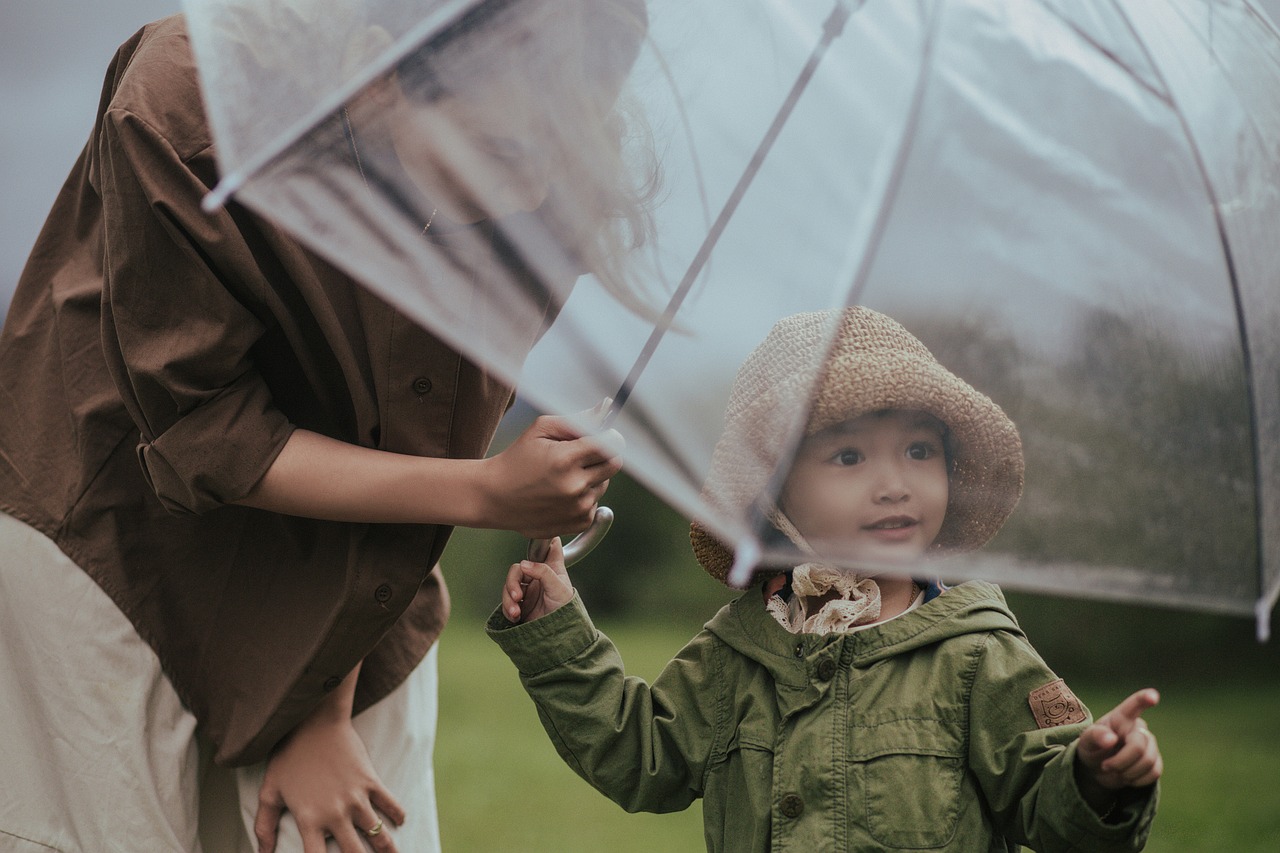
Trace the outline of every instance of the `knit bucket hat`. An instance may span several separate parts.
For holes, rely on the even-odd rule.
[[[942,366],[924,345],[895,320],[868,308],[858,307],[793,315],[780,320],[741,366],[730,394],[723,432],[715,448],[702,496],[710,506],[738,518],[748,518],[753,507],[776,506],[767,491],[785,452],[794,444],[795,412],[809,410],[804,436],[867,413],[890,409],[923,411],[942,421],[949,430],[950,465],[948,510],[931,550],[956,552],[977,549],[990,540],[1008,518],[1022,494],[1024,465],[1021,443],[1016,427],[998,405]],[[690,531],[695,557],[708,573],[725,583],[733,561],[733,550],[696,520]]]

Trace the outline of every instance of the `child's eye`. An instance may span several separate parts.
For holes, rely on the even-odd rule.
[[[915,442],[909,446],[907,453],[909,459],[919,461],[924,461],[933,458],[937,452],[935,446],[927,442]]]
[[[850,448],[846,448],[839,451],[832,457],[832,461],[839,465],[846,466],[856,465],[863,460],[862,454],[857,450]]]

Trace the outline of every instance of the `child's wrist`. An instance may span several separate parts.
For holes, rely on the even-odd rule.
[[[1095,776],[1093,771],[1089,768],[1077,756],[1075,764],[1075,781],[1081,796],[1092,811],[1104,820],[1114,811],[1119,801],[1119,791],[1104,786]]]

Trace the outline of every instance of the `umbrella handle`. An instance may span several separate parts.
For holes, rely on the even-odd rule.
[[[590,526],[563,547],[565,567],[569,567],[581,560],[596,547],[606,534],[613,523],[614,513],[610,508],[598,505]],[[529,541],[526,559],[538,562],[545,562],[550,548],[550,539],[533,539]]]

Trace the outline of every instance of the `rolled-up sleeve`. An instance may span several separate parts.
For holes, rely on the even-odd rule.
[[[99,181],[105,216],[102,345],[116,386],[141,434],[137,450],[143,472],[161,502],[173,513],[200,513],[245,496],[269,468],[294,428],[275,403],[250,354],[267,327],[252,306],[266,290],[266,278],[229,208],[208,216],[198,206],[212,176],[195,174],[176,144],[131,112],[108,111],[98,139]]]
[[[997,825],[1008,839],[1041,851],[1097,851],[1101,853],[1131,853],[1142,849],[1149,835],[1158,799],[1158,787],[1126,791],[1120,796],[1123,804],[1107,821],[1097,815],[1085,801],[1075,781],[1074,766],[1079,734],[1093,721],[1082,705],[1083,719],[1072,724],[1039,728],[1028,703],[1020,699],[1057,678],[1022,637],[1008,632],[995,632],[989,637],[978,665],[971,696],[969,761]]]

